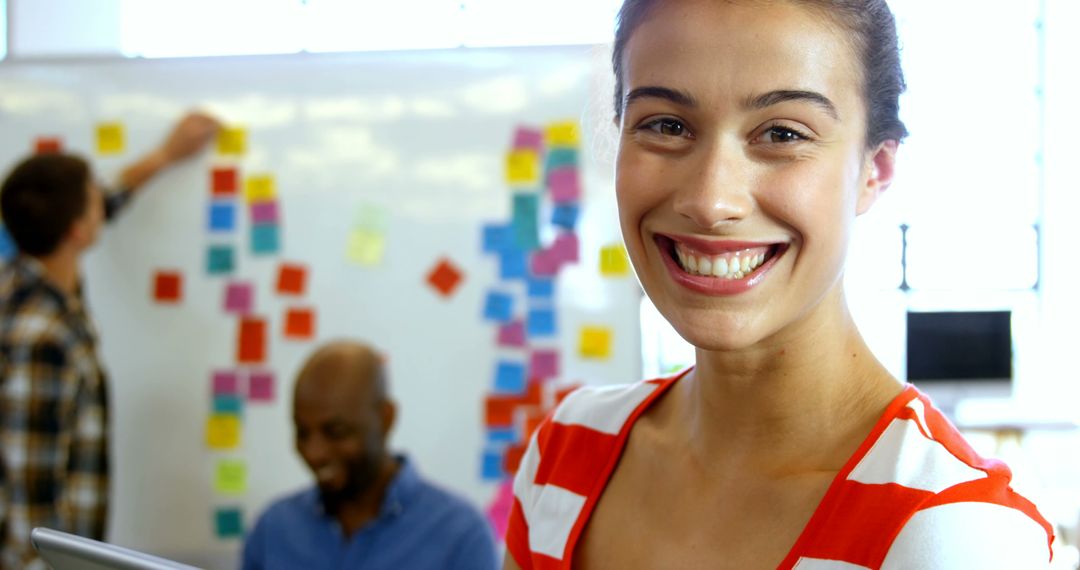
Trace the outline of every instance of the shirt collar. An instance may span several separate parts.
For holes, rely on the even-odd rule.
[[[27,255],[18,255],[11,262],[16,270],[21,287],[42,287],[51,293],[60,303],[64,310],[77,312],[80,306],[80,294],[69,295],[54,285],[48,278],[44,266],[39,260]]]

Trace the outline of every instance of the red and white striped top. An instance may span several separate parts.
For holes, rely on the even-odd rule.
[[[980,458],[926,396],[910,385],[889,405],[875,427],[834,480],[810,520],[779,568],[803,570],[833,570],[933,568],[1036,568],[1049,566],[1053,530],[1034,505],[1010,488],[1011,472],[1001,461]],[[628,385],[581,389],[568,396],[532,437],[514,482],[515,501],[507,534],[507,548],[522,570],[570,568],[577,542],[624,449],[631,428],[642,413],[683,375],[673,377]]]

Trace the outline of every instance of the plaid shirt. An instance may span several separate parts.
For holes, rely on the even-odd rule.
[[[47,282],[41,263],[26,257],[15,257],[0,269],[0,569],[45,568],[28,540],[33,527],[43,526],[100,540],[104,538],[107,511],[109,479],[107,389],[105,375],[96,355],[96,335],[79,295],[69,296]],[[132,194],[125,192],[107,197],[109,218],[123,207]]]

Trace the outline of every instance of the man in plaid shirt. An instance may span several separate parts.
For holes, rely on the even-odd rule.
[[[0,212],[19,253],[0,270],[0,569],[44,567],[28,540],[33,527],[44,526],[100,540],[104,538],[109,482],[108,398],[105,374],[96,354],[96,334],[84,306],[79,277],[79,259],[94,242],[103,220],[112,218],[145,182],[167,167],[203,148],[220,127],[215,119],[202,113],[190,113],[180,120],[161,146],[120,173],[121,191],[106,196],[93,181],[89,165],[78,157],[62,154],[42,154],[24,160],[10,174],[0,189]]]

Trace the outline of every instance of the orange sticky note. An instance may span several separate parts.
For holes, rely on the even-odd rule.
[[[291,263],[282,263],[279,267],[276,288],[279,294],[294,295],[303,295],[306,289],[307,269],[302,265]]]
[[[603,359],[611,358],[612,332],[610,328],[597,326],[585,326],[581,328],[579,340],[579,351],[582,358]]]
[[[179,272],[173,271],[160,271],[155,274],[153,295],[155,300],[160,303],[176,303],[180,301],[182,297],[182,276]]]
[[[284,336],[291,339],[306,340],[313,338],[315,333],[315,313],[313,309],[307,308],[291,308],[286,311]]]
[[[233,167],[218,167],[212,169],[211,180],[212,194],[216,196],[231,196],[237,193],[239,186],[239,173],[237,169]]]
[[[35,154],[41,154],[58,153],[62,152],[62,141],[57,137],[38,137],[35,142]]]
[[[266,358],[267,336],[266,331],[267,325],[265,320],[256,318],[244,318],[240,320],[237,349],[237,361],[242,364],[259,364],[265,362]]]
[[[246,153],[247,143],[247,132],[244,127],[232,126],[220,130],[218,134],[217,143],[217,150],[219,154],[226,155],[234,155],[238,156]]]
[[[230,414],[214,414],[208,419],[206,429],[206,438],[207,446],[212,449],[234,449],[240,445],[241,428],[240,417]]]
[[[99,154],[106,155],[111,155],[123,153],[125,146],[125,134],[123,125],[116,122],[98,124],[96,129],[97,139],[97,149]]]
[[[513,422],[514,411],[521,402],[519,398],[511,396],[490,395],[485,400],[485,425],[489,427],[502,427],[511,426]]]

